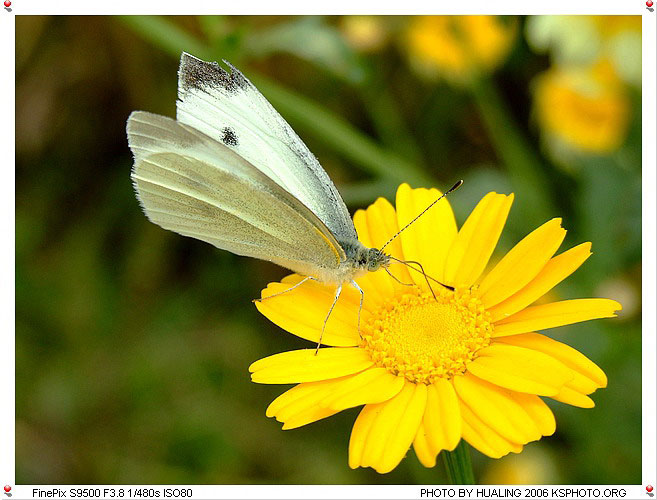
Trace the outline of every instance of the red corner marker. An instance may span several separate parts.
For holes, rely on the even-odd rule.
[[[649,0],[646,2],[646,6],[649,8],[653,6],[653,1],[651,0]]]
[[[11,1],[9,0],[5,0],[4,2],[4,6],[7,8],[9,8],[11,5]],[[7,491],[8,493],[8,490],[4,490]]]
[[[10,485],[5,485],[4,487],[4,491],[8,493],[10,492],[12,488],[11,487]],[[11,4],[12,3],[8,1],[10,0],[6,0],[5,3],[5,4],[7,3]]]
[[[649,493],[653,491],[653,489],[654,489],[652,485],[647,485],[646,487],[646,491]],[[651,3],[652,5],[652,2],[648,2]]]

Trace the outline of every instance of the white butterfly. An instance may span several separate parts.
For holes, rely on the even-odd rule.
[[[307,277],[286,292],[309,279],[336,285],[335,299],[324,322],[324,327],[345,283],[349,283],[360,292],[362,308],[363,292],[354,279],[362,273],[388,267],[392,258],[380,249],[364,247],[358,240],[354,224],[338,191],[315,157],[288,124],[246,77],[229,63],[230,73],[215,62],[206,62],[183,52],[179,69],[177,120],[139,110],[130,114],[127,125],[128,141],[134,156],[132,176],[137,195],[148,218],[157,225],[180,234],[199,239],[236,254],[270,261]]]

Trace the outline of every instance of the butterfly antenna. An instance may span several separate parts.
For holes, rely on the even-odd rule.
[[[435,200],[413,219],[408,223],[387,241],[379,250],[381,251],[393,241],[402,232],[406,229],[443,198],[458,188],[463,184],[463,180],[460,180],[456,183],[448,190]]]

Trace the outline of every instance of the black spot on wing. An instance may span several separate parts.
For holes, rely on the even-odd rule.
[[[203,61],[184,52],[181,57],[179,72],[179,84],[184,90],[197,89],[207,91],[216,88],[220,88],[231,94],[238,92],[239,90],[247,88],[248,84],[248,80],[244,77],[242,73],[231,65],[231,72],[226,71],[216,62],[209,62]]]
[[[237,146],[239,142],[237,136],[235,132],[232,128],[228,127],[224,127],[221,132],[222,132],[222,141],[225,145],[230,146]]]

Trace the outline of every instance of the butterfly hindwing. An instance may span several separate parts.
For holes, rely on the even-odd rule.
[[[238,254],[271,261],[305,275],[316,275],[320,269],[335,268],[344,257],[342,249],[328,229],[312,212],[281,187],[239,155],[227,147],[202,133],[169,118],[146,112],[133,112],[129,118],[127,127],[129,143],[135,157],[132,178],[140,201],[148,218],[163,228],[208,242],[219,248]]]

